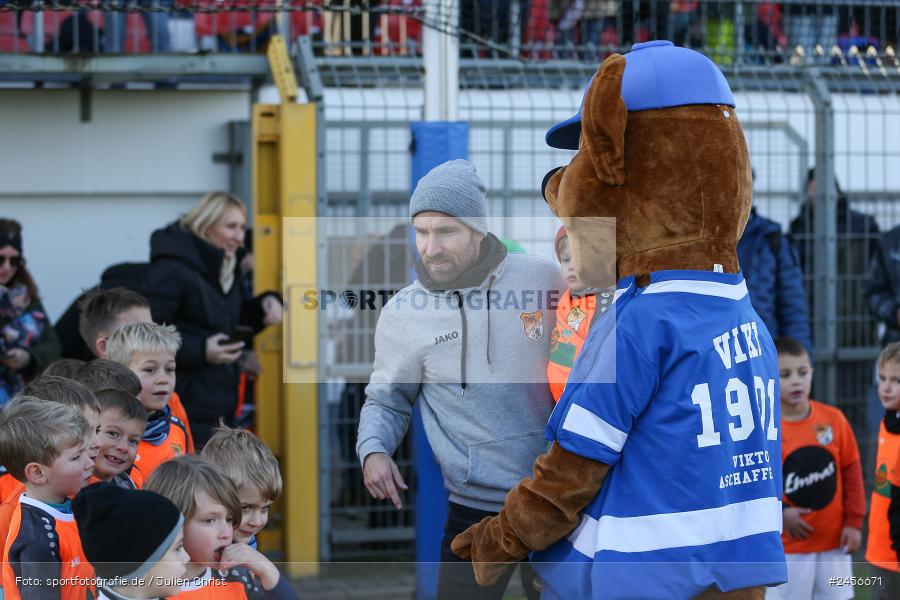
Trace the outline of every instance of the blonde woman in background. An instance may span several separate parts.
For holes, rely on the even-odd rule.
[[[240,373],[239,359],[243,350],[249,346],[249,338],[237,333],[242,330],[257,333],[266,326],[281,323],[282,307],[280,294],[267,292],[247,299],[238,282],[247,222],[247,209],[241,200],[227,192],[215,191],[205,195],[196,206],[179,220],[152,234],[150,244],[150,263],[145,290],[155,322],[174,324],[181,334],[183,343],[176,357],[177,368],[176,389],[187,411],[197,451],[203,446],[221,420],[232,425],[237,404]]]

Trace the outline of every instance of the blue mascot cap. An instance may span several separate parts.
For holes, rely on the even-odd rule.
[[[626,66],[623,76],[621,94],[628,112],[650,110],[696,104],[735,105],[734,97],[723,74],[713,62],[701,53],[685,48],[674,46],[672,42],[663,39],[634,44],[631,52],[625,54]],[[584,101],[583,97],[582,106],[576,115],[551,127],[546,134],[546,142],[549,146],[561,149],[577,150],[581,128],[581,113]]]

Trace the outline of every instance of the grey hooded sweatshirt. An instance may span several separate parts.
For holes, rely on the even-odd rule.
[[[414,402],[419,401],[426,435],[440,467],[451,502],[486,511],[499,512],[509,490],[531,473],[534,459],[547,448],[543,432],[553,404],[546,377],[551,334],[555,324],[555,308],[564,286],[557,263],[545,259],[518,254],[507,255],[499,240],[489,234],[482,244],[482,252],[494,252],[495,262],[480,282],[468,282],[472,286],[446,290],[429,289],[420,280],[428,278],[420,267],[420,279],[393,296],[379,316],[375,337],[375,364],[360,416],[357,451],[362,464],[370,453],[383,452],[392,455],[407,431]]]

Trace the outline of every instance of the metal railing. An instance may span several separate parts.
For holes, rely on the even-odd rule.
[[[426,18],[422,0],[353,1],[349,0],[67,0],[60,2],[5,0],[0,6],[0,52],[17,53],[135,54],[179,52],[261,52],[276,31],[292,41],[301,35],[312,36],[316,53],[327,56],[421,56],[422,27],[437,28],[458,36],[463,57],[597,62],[613,52],[627,51],[633,43],[655,39],[669,39],[680,45],[701,50],[721,65],[744,64],[840,65],[856,61],[897,65],[898,9],[894,0],[799,1],[715,0],[462,0],[451,3],[460,14],[452,21],[445,7],[437,9],[435,17]]]

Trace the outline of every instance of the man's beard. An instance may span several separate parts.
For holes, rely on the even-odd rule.
[[[465,268],[460,268],[458,264],[448,264],[446,268],[434,269],[429,262],[424,263],[427,272],[435,282],[444,283],[455,280],[461,275]],[[437,261],[446,263],[450,261]]]
[[[429,275],[435,282],[442,283],[446,283],[454,281],[460,277],[478,261],[480,244],[474,241],[469,247],[466,256],[460,259],[450,255],[439,255],[427,262],[422,261]],[[434,262],[445,263],[447,267],[437,270],[433,269],[430,263]]]

